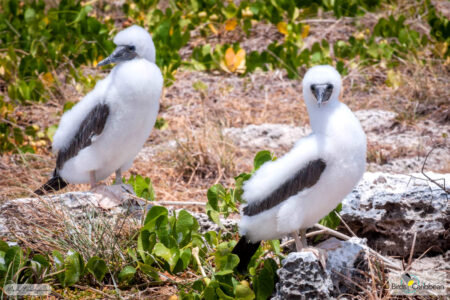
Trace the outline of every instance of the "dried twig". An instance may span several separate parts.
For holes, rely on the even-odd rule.
[[[448,194],[450,194],[450,190],[445,187],[445,180],[443,185],[439,183],[438,182],[427,175],[424,170],[426,165],[427,160],[430,155],[432,152],[432,151],[436,149],[436,147],[433,147],[428,153],[425,158],[424,162],[422,166],[421,172],[423,176],[424,176],[430,181],[440,188]]]

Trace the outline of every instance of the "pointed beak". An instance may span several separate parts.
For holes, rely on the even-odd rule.
[[[332,92],[332,88],[330,89],[328,84],[317,84],[312,86],[312,92],[317,101],[318,107],[320,107],[322,103],[324,103],[328,101],[330,97]]]
[[[130,60],[136,57],[137,55],[135,51],[130,49],[128,46],[123,46],[121,45],[116,48],[111,55],[106,58],[98,63],[97,66],[104,66],[113,63]]]

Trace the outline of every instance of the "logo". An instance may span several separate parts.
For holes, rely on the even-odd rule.
[[[405,285],[406,283],[406,289],[403,290],[404,293],[411,294],[415,293],[420,283],[419,279],[414,275],[411,275],[407,273],[403,273],[401,277],[400,285]]]
[[[50,294],[52,290],[50,285],[46,284],[7,284],[4,289],[5,294],[8,296],[43,296],[48,295]]]
[[[419,276],[419,274],[415,274],[408,272],[404,272],[395,276],[392,276],[389,280],[389,287],[393,295],[446,295],[447,276],[445,272],[437,272],[421,272]]]

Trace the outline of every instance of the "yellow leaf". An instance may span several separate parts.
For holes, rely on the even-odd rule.
[[[228,19],[225,23],[225,30],[229,31],[233,31],[236,28],[237,24],[238,24],[236,19],[234,18],[230,19]]]
[[[386,85],[395,89],[397,89],[402,84],[402,80],[401,73],[393,70],[388,70],[387,74]]]
[[[168,300],[178,300],[178,296],[174,295],[173,295],[169,297]]]
[[[234,66],[235,53],[233,49],[232,48],[228,48],[225,53],[225,58],[224,56],[225,61],[225,65],[227,69],[231,72],[234,72],[235,69]]]
[[[277,24],[277,28],[279,32],[285,35],[289,34],[288,33],[287,29],[287,25],[286,23],[282,21]]]
[[[357,40],[361,40],[365,38],[365,34],[362,32],[360,32],[356,34],[355,37]]]
[[[169,35],[172,36],[173,34],[173,27],[171,27],[169,31]]]
[[[309,33],[310,27],[310,25],[307,25],[307,24],[303,26],[303,28],[301,36],[303,39],[307,37]]]
[[[246,68],[246,53],[244,49],[239,49],[235,56],[235,64],[236,70],[234,70],[238,73],[244,73]]]
[[[212,23],[209,23],[208,26],[211,30],[213,33],[217,35],[218,33],[218,31]]]
[[[446,42],[442,42],[444,43],[436,43],[435,45],[435,49],[437,53],[440,57],[444,57],[445,53],[446,53],[448,48],[448,43]]]
[[[93,63],[94,67],[98,65],[98,62],[102,61],[104,58],[101,54],[97,59],[93,61]]]
[[[249,7],[245,7],[247,8],[243,9],[241,13],[242,13],[242,16],[248,18],[248,17],[252,17],[253,15],[253,13]]]
[[[48,17],[44,17],[43,20],[43,21],[47,26],[49,24],[49,20]]]
[[[46,72],[43,76],[42,79],[45,85],[49,86],[50,85],[54,82],[54,80],[53,76],[50,72]]]
[[[224,60],[224,64],[220,66],[226,71],[231,72],[243,73],[245,72],[246,64],[246,53],[244,49],[240,49],[235,53],[233,49],[232,48],[228,48],[225,53]]]

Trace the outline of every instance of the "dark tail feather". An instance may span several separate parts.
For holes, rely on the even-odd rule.
[[[37,195],[44,195],[48,192],[53,192],[62,189],[68,185],[68,183],[62,179],[59,175],[55,170],[53,177],[44,184],[38,189],[33,192]]]
[[[250,261],[253,255],[254,255],[258,248],[261,242],[253,243],[249,242],[246,238],[245,236],[242,236],[232,251],[232,253],[238,256],[240,260],[239,265],[238,263],[237,269],[240,273],[245,272]]]

